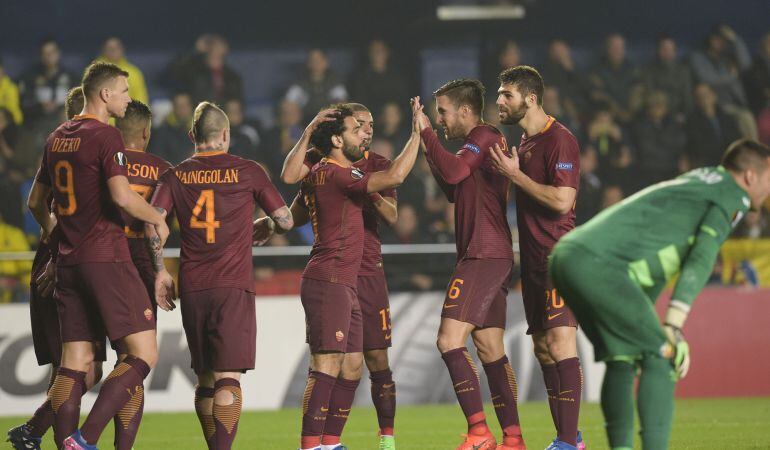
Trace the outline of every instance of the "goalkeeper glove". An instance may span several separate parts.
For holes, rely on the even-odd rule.
[[[667,357],[671,359],[679,379],[683,378],[687,375],[690,364],[689,346],[685,339],[682,328],[689,312],[690,305],[680,301],[672,300],[667,311],[664,327],[664,331],[668,345],[672,351],[668,352]]]

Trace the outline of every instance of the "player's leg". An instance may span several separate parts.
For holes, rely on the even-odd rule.
[[[216,450],[229,450],[232,446],[236,434],[241,413],[243,400],[240,383],[241,372],[214,372],[214,392],[212,412],[215,427],[214,440]]]
[[[670,360],[654,354],[647,354],[640,361],[641,372],[637,395],[637,403],[640,420],[642,444],[644,450],[667,450],[674,410],[674,390],[677,377]]]
[[[216,428],[213,417],[214,389],[215,381],[213,372],[209,371],[198,375],[198,383],[196,387],[194,401],[195,409],[208,449],[211,450],[216,449],[213,439]]]
[[[388,350],[385,348],[381,349],[365,350],[364,357],[368,369],[370,373],[371,389],[371,395],[377,414],[380,436],[386,440],[390,437],[394,437],[394,430],[396,407],[396,387],[392,372],[389,367]]]
[[[142,282],[134,265],[130,262],[103,264],[85,264],[81,266],[81,279],[94,300],[109,337],[113,342],[121,339],[128,355],[119,362],[107,377],[91,410],[80,430],[80,439],[72,438],[80,445],[95,445],[107,424],[122,408],[127,407],[121,422],[128,423],[135,419],[142,404],[144,392],[144,380],[157,362],[157,346],[154,317],[147,292],[142,288]],[[104,283],[105,279],[114,280],[110,283]]]
[[[356,352],[344,354],[340,371],[330,396],[328,411],[323,431],[322,444],[322,450],[332,450],[340,446],[341,436],[350,413],[356,390],[359,384],[363,369],[363,353]]]
[[[606,370],[601,391],[601,405],[605,420],[605,425],[610,447],[614,450],[630,450],[633,446],[634,410],[633,388],[636,375],[636,361],[619,359],[606,362]]]
[[[351,333],[351,322],[356,296],[353,288],[339,284],[303,278],[300,285],[301,299],[306,319],[307,339],[311,354],[310,370],[303,399],[302,416],[301,449],[316,449],[320,446],[330,405],[331,394],[341,370]],[[359,327],[357,339],[361,339],[361,331]],[[355,330],[351,335],[356,337]]]
[[[557,408],[558,440],[578,447],[578,423],[580,403],[582,395],[583,381],[582,371],[577,353],[577,328],[572,326],[559,326],[551,328],[545,330],[546,342],[551,359],[555,362],[555,368],[559,378],[558,389],[555,393]]]
[[[384,273],[372,276],[358,276],[357,289],[358,298],[362,313],[364,340],[363,338],[364,359],[370,374],[372,401],[377,414],[379,428],[380,450],[395,450],[394,429],[396,406],[396,388],[392,372],[389,365],[388,349],[392,344],[392,328],[387,285]]]
[[[54,414],[51,406],[50,393],[58,368],[58,366],[51,365],[51,369],[48,386],[46,392],[47,397],[41,406],[39,406],[31,418],[26,422],[9,430],[7,434],[7,440],[15,450],[39,450],[42,441],[42,437],[53,424],[54,420]]]
[[[504,328],[494,327],[478,328],[471,333],[487,378],[494,408],[503,433],[503,441],[501,448],[507,450],[516,450],[525,448],[520,425],[517,402],[518,398],[517,383],[515,374],[505,353],[503,341]],[[503,307],[503,318],[505,309]]]
[[[116,450],[131,450],[136,438],[143,414],[144,402],[144,392],[136,398],[122,407],[113,418],[114,430],[114,446]],[[128,355],[128,351],[121,340],[114,344],[117,355],[116,368],[119,363],[123,362]]]

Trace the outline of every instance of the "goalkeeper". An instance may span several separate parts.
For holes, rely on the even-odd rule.
[[[634,404],[633,391],[636,374],[640,374],[637,396],[643,449],[667,450],[673,413],[674,382],[686,374],[689,364],[689,350],[681,330],[694,300],[709,278],[720,247],[735,225],[750,208],[759,208],[770,193],[770,148],[750,140],[738,140],[728,147],[720,166],[697,169],[673,179],[651,186],[606,210],[562,238],[551,253],[550,270],[554,284],[574,313],[594,347],[596,360],[606,362],[607,368],[601,392],[601,401],[610,447],[614,450],[633,449]],[[652,306],[668,281],[679,275],[662,327]]]

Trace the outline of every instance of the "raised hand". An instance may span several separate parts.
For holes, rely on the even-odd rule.
[[[514,146],[511,147],[511,154],[508,155],[505,148],[496,143],[494,146],[489,148],[492,162],[495,168],[502,174],[511,179],[513,179],[519,175],[520,171],[520,166],[517,148]]]
[[[427,128],[431,128],[431,123],[427,116],[424,112],[424,105],[421,104],[419,95],[410,100],[413,116],[412,127],[412,131],[418,133]]]
[[[336,115],[340,112],[336,109],[329,108],[321,111],[314,117],[307,127],[307,132],[311,133],[316,130],[316,129],[321,123],[336,120]]]

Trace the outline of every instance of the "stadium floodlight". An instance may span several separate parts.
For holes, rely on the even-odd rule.
[[[483,20],[499,20],[522,19],[525,17],[525,8],[521,5],[445,5],[437,7],[436,11],[438,19],[442,21]]]

